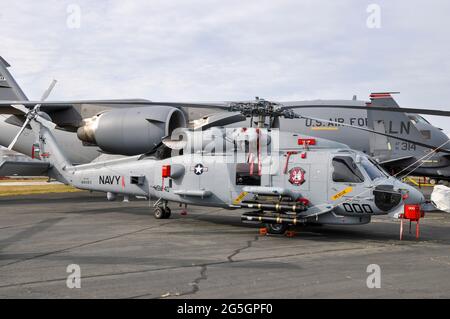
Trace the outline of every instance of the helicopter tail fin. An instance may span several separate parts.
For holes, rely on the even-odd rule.
[[[410,119],[406,113],[395,113],[373,110],[368,110],[367,113],[369,128],[378,132],[385,133],[411,140],[426,143],[428,142],[423,135]],[[421,147],[415,144],[376,134],[372,134],[370,138],[370,154],[381,161],[388,159],[396,159],[411,155],[411,153]],[[394,108],[400,108],[392,95],[398,92],[388,92],[386,93],[371,93],[370,98],[371,102],[368,103],[368,106],[376,106]]]
[[[0,55],[0,100],[22,100],[20,101],[28,100],[26,96],[17,83],[13,77],[7,69],[10,65]]]
[[[48,172],[50,176],[67,184],[70,182],[68,169],[73,167],[62,150],[52,132],[54,128],[48,123],[52,124],[53,123],[45,119],[40,114],[29,122],[35,137],[34,151],[37,153],[37,156],[40,160],[49,164],[49,168]]]

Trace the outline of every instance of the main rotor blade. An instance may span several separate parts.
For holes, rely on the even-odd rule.
[[[8,147],[8,150],[12,150],[12,149],[20,136],[30,121],[31,120],[27,117],[23,125],[12,141]]]
[[[124,104],[140,106],[161,105],[176,107],[199,108],[208,108],[215,109],[230,110],[231,102],[206,102],[202,103],[182,102],[174,102],[135,100],[125,100],[89,100],[67,101],[51,101],[40,103],[45,106],[65,106],[69,107],[75,104],[95,104],[100,105],[104,104],[115,105],[120,105]],[[377,106],[351,105],[345,105],[327,104],[327,102],[325,101],[315,105],[313,101],[306,101],[301,104],[293,105],[282,105],[278,107],[283,110],[288,109],[315,108],[327,108],[348,109],[371,110],[406,113],[423,114],[429,115],[444,116],[450,117],[450,111],[430,109],[412,108],[408,108],[404,107],[396,108]],[[29,108],[43,101],[0,101],[0,106],[23,105]]]
[[[226,103],[194,103],[172,102],[155,102],[151,101],[153,102],[141,102],[131,103],[129,104],[144,105],[159,105],[177,107],[181,107],[200,108],[211,108],[218,109],[227,110],[231,107]],[[112,103],[115,104],[121,104],[119,103]]]
[[[229,111],[230,107],[229,103],[202,103],[166,102],[142,101],[116,100],[112,101],[108,100],[89,100],[67,101],[48,101],[44,102],[40,101],[0,101],[0,107],[16,105],[19,104],[27,107],[27,109],[31,108],[40,103],[44,106],[56,106],[63,107],[65,106],[70,107],[76,104],[85,104],[108,105],[122,105],[124,104],[129,105],[144,106],[157,105],[177,107],[204,108],[220,109]]]
[[[407,142],[420,146],[431,149],[436,149],[436,152],[450,153],[450,150],[437,148],[436,146],[431,145],[404,138],[389,134],[380,132],[366,128],[352,125],[338,122],[316,118],[303,116],[304,115],[295,114],[300,118],[314,120],[320,122],[329,123],[356,129],[376,134],[388,137]]]
[[[244,121],[247,120],[245,116],[237,112],[235,113],[231,113],[219,112],[219,113],[211,115],[207,117],[192,121],[193,129],[197,130],[200,129],[205,130],[214,126],[224,126]]]
[[[344,105],[322,104],[318,105],[310,104],[312,105],[303,104],[301,105],[283,105],[279,108],[284,109],[288,109],[311,108],[333,108],[350,109],[367,110],[371,110],[393,112],[407,113],[422,114],[430,115],[443,116],[450,117],[450,111],[438,110],[429,109],[409,108],[402,107],[398,108],[394,108],[378,106],[368,106],[348,105]]]

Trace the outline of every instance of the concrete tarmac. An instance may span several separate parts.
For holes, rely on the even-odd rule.
[[[188,207],[188,215],[182,216],[177,205],[172,204],[172,218],[167,220],[155,220],[146,200],[132,200],[128,203],[106,201],[104,194],[84,192],[6,197],[0,198],[0,298],[413,298],[450,298],[450,214],[438,212],[428,214],[421,222],[421,236],[419,241],[406,228],[404,241],[399,241],[399,222],[385,217],[375,217],[372,223],[361,226],[329,226],[297,228],[298,234],[292,238],[281,236],[260,236],[256,225],[241,224],[239,212],[212,208]],[[381,272],[381,288],[367,288],[367,267],[371,264],[379,264]],[[67,267],[72,264],[79,265],[81,272],[81,288],[67,288]]]

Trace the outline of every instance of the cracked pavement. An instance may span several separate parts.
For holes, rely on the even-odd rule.
[[[361,226],[330,226],[297,228],[298,234],[295,238],[258,235],[258,225],[241,224],[239,212],[199,207],[188,207],[188,216],[182,216],[176,204],[172,204],[172,218],[168,220],[155,220],[147,202],[138,199],[130,202],[108,202],[102,193],[77,193],[37,195],[0,198],[0,298],[289,298],[400,298],[417,297],[450,298],[450,214],[440,213],[428,214],[421,224],[421,239],[417,241],[405,231],[405,241],[398,241],[399,223],[384,217],[375,218],[373,223]],[[367,266],[374,263],[381,266],[381,289],[370,289],[366,287]],[[78,264],[81,268],[81,289],[69,289],[66,285],[67,276],[66,267],[70,264]]]

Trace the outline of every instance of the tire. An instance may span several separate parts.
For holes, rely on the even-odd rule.
[[[267,232],[270,234],[276,234],[280,235],[285,233],[288,228],[288,225],[286,224],[266,224]]]
[[[429,182],[431,185],[436,185],[439,181],[435,179],[430,179]]]
[[[164,219],[165,212],[163,208],[159,206],[158,206],[154,208],[154,217],[157,219]]]
[[[171,214],[171,209],[169,207],[165,207],[167,208],[164,210],[164,213],[163,218],[166,219],[170,218]]]
[[[312,223],[308,223],[304,224],[307,226],[316,227],[322,227],[323,225],[324,224],[316,223],[310,222]]]

